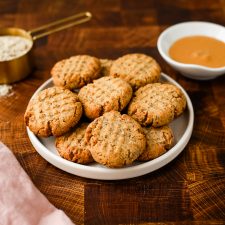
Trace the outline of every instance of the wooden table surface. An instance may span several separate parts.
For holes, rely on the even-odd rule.
[[[63,17],[85,10],[91,11],[94,17],[91,22],[72,28],[37,41],[34,53],[35,57],[36,68],[29,78],[13,85],[13,95],[0,98],[0,140],[10,147],[21,164],[39,190],[47,197],[52,204],[61,209],[77,224],[156,224],[225,224],[225,175],[224,171],[225,157],[225,76],[211,81],[196,81],[184,78],[165,63],[157,51],[156,44],[158,36],[166,27],[182,21],[195,20],[209,21],[225,25],[225,0],[200,0],[196,1],[154,0],[150,1],[126,0],[96,0],[78,1],[48,0],[43,1],[37,0],[32,1],[26,0],[0,0],[0,27],[14,26],[20,27],[28,30]],[[89,54],[103,58],[116,58],[124,54],[137,52],[146,53],[156,58],[162,67],[163,71],[179,82],[187,91],[192,101],[195,112],[195,121],[193,134],[189,143],[182,153],[174,160],[166,166],[159,170],[141,177],[122,181],[101,181],[87,179],[71,175],[56,168],[43,159],[32,146],[28,138],[23,120],[23,115],[30,98],[37,88],[50,77],[49,72],[54,63],[58,60],[77,54]]]

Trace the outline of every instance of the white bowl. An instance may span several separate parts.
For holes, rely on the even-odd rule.
[[[168,82],[173,84],[180,88],[184,94],[187,100],[187,107],[183,114],[174,120],[170,125],[173,131],[175,139],[175,145],[171,149],[161,156],[155,159],[148,162],[136,162],[129,166],[122,168],[115,169],[107,168],[97,163],[93,163],[88,165],[82,165],[75,163],[69,161],[64,159],[59,156],[55,147],[55,137],[43,138],[39,138],[27,128],[28,135],[32,144],[39,154],[48,161],[48,162],[62,170],[79,176],[93,179],[108,180],[115,180],[126,179],[140,176],[149,173],[158,169],[166,165],[180,154],[183,150],[187,144],[191,136],[193,128],[194,118],[194,113],[192,104],[190,99],[188,95],[184,89],[174,80],[168,76],[162,73],[161,76],[161,81]],[[40,91],[52,86],[53,86],[52,79],[49,79],[41,86],[37,90],[32,97],[36,96]]]
[[[169,56],[168,52],[172,44],[179,39],[187,36],[191,36],[198,35],[207,36],[225,42],[225,27],[223,26],[208,22],[201,22],[195,21],[197,22],[186,22],[177,24],[168,28],[162,32],[158,39],[157,46],[160,54],[168,64],[170,64],[174,69],[178,71],[186,77],[198,80],[209,80],[214,79],[219,76],[225,74],[225,67],[215,68],[211,68],[203,66],[192,64],[186,64],[178,62],[174,60]]]

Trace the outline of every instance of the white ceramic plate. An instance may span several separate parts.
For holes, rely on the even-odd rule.
[[[175,146],[163,155],[151,161],[147,162],[136,162],[130,166],[124,167],[125,168],[114,169],[108,168],[96,163],[94,163],[87,165],[82,165],[75,163],[71,162],[60,157],[57,152],[54,145],[55,137],[45,138],[40,138],[36,136],[27,128],[28,135],[32,144],[39,154],[44,158],[50,163],[58,168],[70,173],[76,175],[87,178],[97,179],[104,180],[116,180],[132,178],[146,174],[156,170],[166,165],[181,153],[187,144],[191,136],[193,128],[194,118],[193,106],[189,97],[185,91],[178,83],[168,76],[162,73],[161,80],[171,83],[179,87],[183,92],[187,100],[187,107],[184,113],[170,124],[170,126],[173,130],[175,138]],[[47,88],[53,86],[52,79],[49,79],[41,86],[38,89],[34,94],[33,97],[42,90]]]
[[[174,60],[170,57],[168,53],[169,49],[174,42],[181,38],[189,36],[198,35],[207,36],[221,41],[225,43],[225,27],[220,25],[208,22],[193,21],[191,22],[185,22],[173,25],[162,32],[159,37],[157,43],[158,50],[160,54],[168,64],[170,64],[174,69],[178,71],[185,76],[192,79],[201,80],[209,80],[214,79],[217,77],[225,74],[225,67],[215,68],[211,68],[199,65],[193,64],[185,64]]]

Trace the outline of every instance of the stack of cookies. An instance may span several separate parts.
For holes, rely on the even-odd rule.
[[[79,55],[57,62],[51,70],[54,86],[46,89],[38,93],[29,103],[25,115],[25,122],[31,131],[38,136],[43,137],[56,136],[55,146],[60,156],[76,163],[87,164],[95,161],[108,167],[117,168],[132,164],[135,160],[144,161],[148,161],[156,158],[163,154],[173,146],[174,140],[173,133],[168,124],[182,113],[186,106],[186,100],[184,95],[180,89],[173,85],[159,82],[161,69],[157,62],[152,57],[142,54],[128,54],[115,60],[101,59],[86,55]]]

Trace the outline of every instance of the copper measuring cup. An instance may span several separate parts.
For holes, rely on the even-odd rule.
[[[20,80],[26,77],[32,70],[32,64],[31,53],[33,46],[34,41],[38,39],[48,35],[79,24],[86,22],[91,19],[92,16],[90,12],[81,12],[83,13],[76,14],[72,16],[62,19],[56,21],[39,27],[32,30],[28,31],[18,28],[0,28],[0,36],[9,35],[15,36],[19,36],[30,40],[32,43],[31,47],[27,51],[24,55],[12,59],[7,61],[0,61],[0,84],[6,84],[15,82]]]

